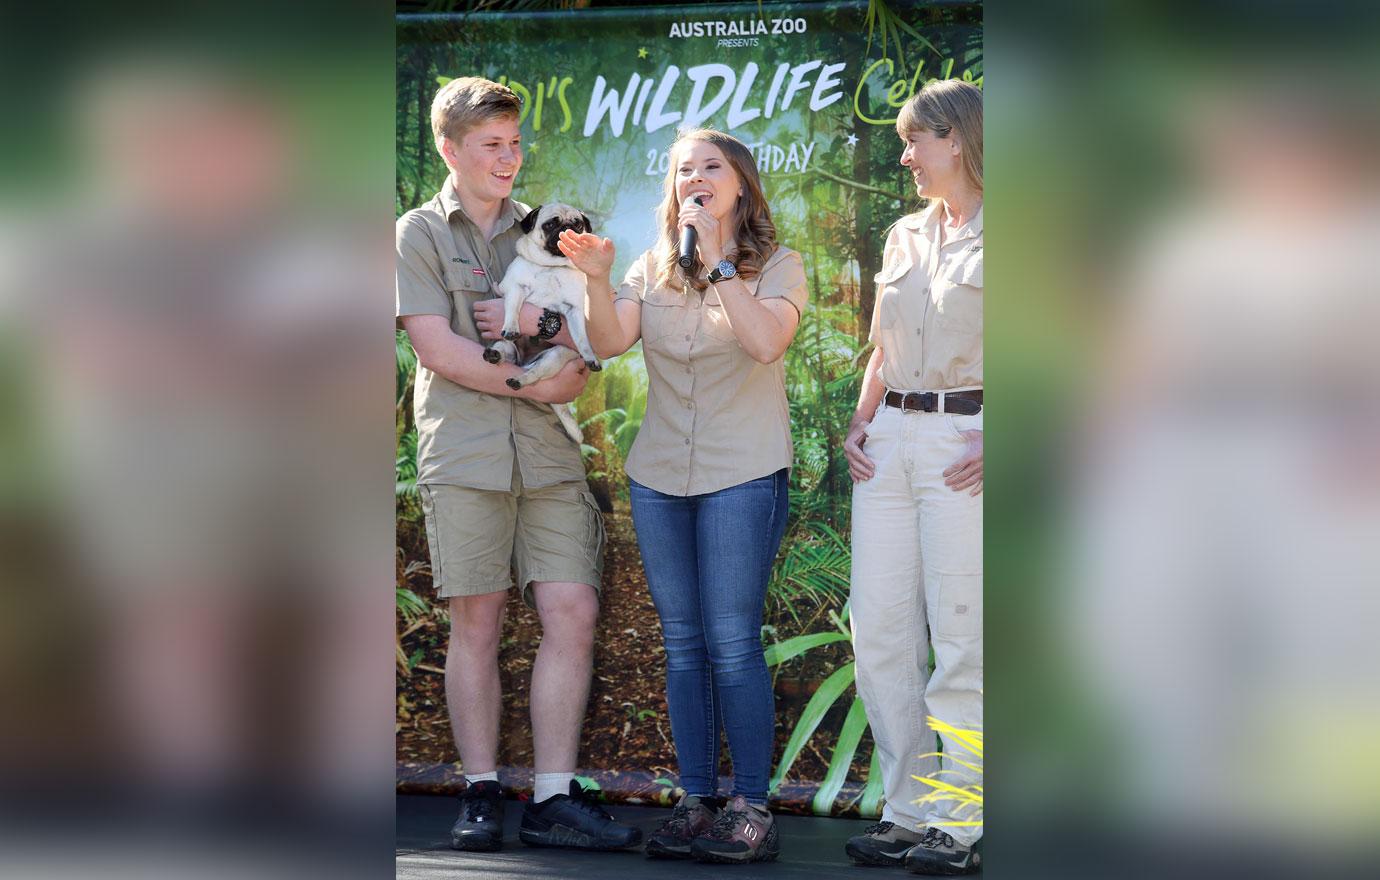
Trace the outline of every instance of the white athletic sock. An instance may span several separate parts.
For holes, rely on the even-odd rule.
[[[466,773],[465,777],[468,783],[472,785],[478,782],[485,781],[489,781],[498,782],[498,776],[496,771],[491,771],[486,773]]]
[[[540,803],[558,794],[568,794],[570,785],[574,778],[574,773],[536,773],[535,778],[535,786],[533,802]]]

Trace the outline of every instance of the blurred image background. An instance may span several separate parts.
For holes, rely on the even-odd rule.
[[[62,5],[7,13],[4,58],[8,104],[0,210],[0,396],[0,503],[5,577],[0,602],[0,811],[0,875],[188,876],[215,872],[257,877],[343,869],[374,875],[391,869],[391,528],[392,72],[391,9],[354,12],[350,4],[296,3],[234,7]]]
[[[1376,247],[1380,224],[1380,119],[1374,6],[1336,3],[995,3],[988,4],[987,171],[994,283],[988,286],[987,544],[989,792],[986,871],[993,876],[1275,876],[1312,876],[1373,862],[1380,778],[1380,642],[1375,639],[1380,522],[1380,350],[1377,346]]]

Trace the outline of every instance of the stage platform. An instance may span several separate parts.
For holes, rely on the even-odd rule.
[[[873,878],[879,873],[851,866],[843,851],[845,840],[867,826],[869,821],[778,815],[782,837],[782,854],[777,862],[740,867],[649,860],[640,852],[594,853],[525,847],[516,837],[522,805],[515,801],[505,801],[505,847],[497,853],[466,853],[449,848],[449,830],[458,813],[458,800],[449,796],[398,796],[396,803],[396,875],[399,880],[440,880],[446,878],[520,878],[524,880],[565,880],[572,877],[605,880],[666,880],[670,878],[765,877],[787,880],[802,878],[835,878],[845,874]],[[664,808],[614,805],[608,809],[619,820],[637,825],[647,834],[671,812]],[[898,870],[894,877],[913,876]]]

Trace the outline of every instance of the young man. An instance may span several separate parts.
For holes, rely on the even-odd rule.
[[[524,811],[519,837],[528,844],[614,850],[640,843],[640,831],[615,822],[572,780],[589,689],[604,540],[601,516],[586,483],[578,445],[567,435],[549,404],[571,402],[588,380],[582,361],[572,361],[557,375],[514,392],[505,383],[519,368],[484,362],[481,331],[502,323],[497,284],[513,258],[527,207],[510,198],[522,160],[518,96],[508,88],[482,78],[460,78],[442,87],[431,106],[435,144],[451,173],[440,192],[427,204],[404,215],[397,223],[397,314],[419,357],[415,394],[420,492],[426,517],[434,583],[449,605],[451,628],[446,669],[447,704],[467,783],[451,842],[458,849],[493,850],[502,846],[501,791],[496,774],[501,693],[497,653],[511,568],[525,600],[539,611],[544,632],[533,670],[531,708],[536,768],[535,795]],[[540,311],[529,307],[523,317],[523,333],[537,335]],[[543,335],[568,344],[568,333],[543,320]]]

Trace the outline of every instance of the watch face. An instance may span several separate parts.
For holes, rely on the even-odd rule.
[[[731,261],[723,260],[716,267],[719,275],[726,278],[736,276],[736,268]]]

